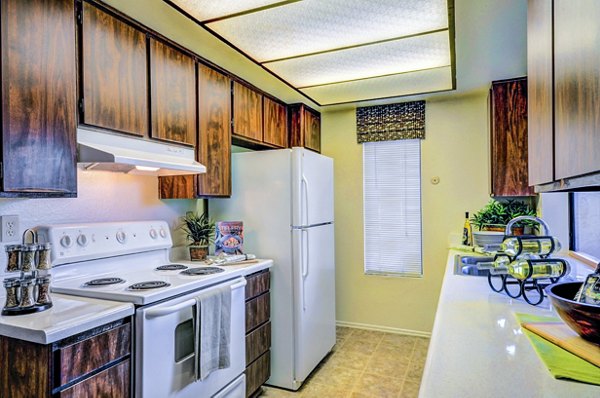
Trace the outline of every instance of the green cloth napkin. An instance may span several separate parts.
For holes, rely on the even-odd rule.
[[[558,379],[568,379],[591,384],[600,385],[600,368],[571,353],[530,331],[524,328],[521,328],[528,337],[538,355],[547,367],[552,375]],[[552,317],[538,316],[520,313],[515,313],[516,316],[520,323],[549,322],[563,322],[558,318]]]

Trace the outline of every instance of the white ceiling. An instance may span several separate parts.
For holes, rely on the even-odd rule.
[[[286,1],[254,0],[165,0],[307,96],[320,105],[327,105],[450,90],[455,88],[453,7],[454,0],[381,0],[376,2],[364,0],[290,0]]]

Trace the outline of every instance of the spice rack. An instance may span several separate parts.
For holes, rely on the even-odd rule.
[[[52,301],[50,295],[51,243],[38,244],[36,232],[27,229],[23,235],[23,244],[6,246],[7,260],[6,272],[12,275],[4,279],[3,284],[6,291],[6,301],[2,310],[2,314],[7,316],[28,314],[43,311],[52,307]],[[31,239],[31,243],[26,242],[29,235]]]

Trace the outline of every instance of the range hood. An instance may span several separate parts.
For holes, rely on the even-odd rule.
[[[201,174],[206,172],[206,167],[195,160],[194,149],[157,141],[153,141],[105,132],[78,128],[77,132],[78,152],[78,161],[88,170],[97,170],[119,172],[133,174],[155,175],[159,176]]]

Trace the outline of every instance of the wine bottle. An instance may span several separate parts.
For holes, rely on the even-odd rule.
[[[508,274],[513,277],[520,280],[524,280],[529,278],[533,279],[550,278],[558,278],[569,272],[570,267],[567,261],[560,259],[517,259],[508,265]]]
[[[463,229],[462,244],[468,246],[472,245],[471,244],[471,227],[469,219],[469,212],[465,212],[465,220]]]
[[[551,237],[523,237],[521,238],[511,237],[504,240],[501,246],[501,250],[505,253],[511,256],[517,256],[522,254],[543,255],[548,255],[558,251],[561,249],[561,245],[558,239]]]

